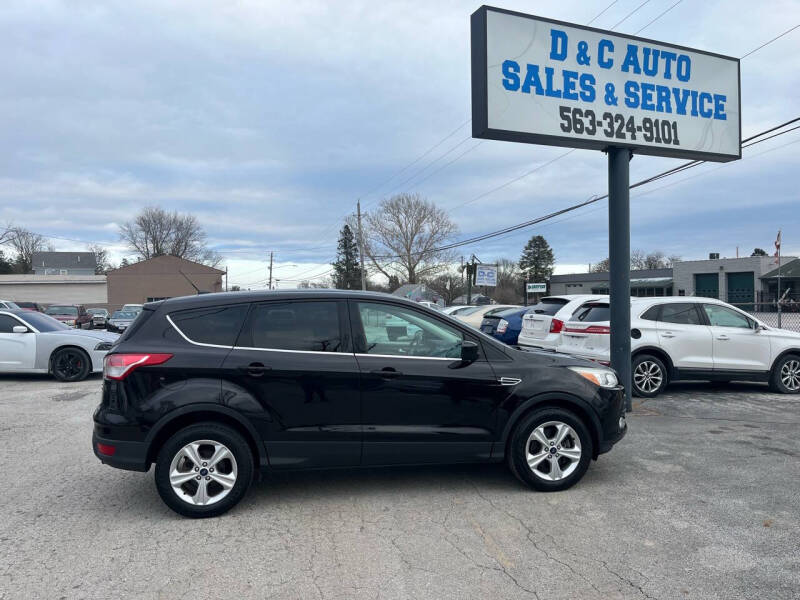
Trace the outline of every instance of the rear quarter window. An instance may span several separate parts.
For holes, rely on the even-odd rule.
[[[169,315],[171,319],[184,335],[193,342],[226,346],[233,346],[247,314],[248,304],[236,304],[238,305],[223,306],[181,311]],[[137,319],[141,319],[141,314]]]
[[[589,304],[579,308],[573,316],[573,319],[584,322],[601,322],[610,321],[610,309],[608,305],[593,305]]]
[[[541,314],[553,316],[565,305],[569,302],[565,299],[551,298],[553,299],[543,299],[531,308],[528,312],[532,314]]]

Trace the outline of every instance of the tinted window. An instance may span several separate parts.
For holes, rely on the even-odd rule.
[[[537,314],[542,314],[552,316],[556,314],[568,301],[565,299],[549,298],[545,298],[531,308],[529,312]]]
[[[657,321],[659,316],[660,304],[655,306],[651,307],[640,316],[641,319],[646,320]]]
[[[709,319],[710,325],[715,326],[746,328],[751,328],[751,321],[741,314],[731,309],[722,306],[705,304],[703,307]]]
[[[610,309],[608,305],[585,305],[575,312],[573,318],[579,321],[588,322],[601,322],[610,321]]]
[[[43,313],[33,312],[28,312],[21,318],[29,324],[37,329],[38,331],[43,332],[66,330],[71,330],[72,328],[57,320]]]
[[[7,315],[0,315],[0,333],[13,333],[13,327],[22,325],[21,323],[12,317]]]
[[[660,320],[663,322],[677,324],[698,325],[702,324],[700,317],[694,304],[688,303],[670,303],[661,305],[661,315]]]
[[[180,312],[171,314],[170,317],[184,334],[191,340],[195,342],[233,347],[245,318],[248,306],[247,304],[229,306],[206,308]],[[137,317],[136,313],[126,312],[121,319]]]
[[[461,356],[461,344],[464,336],[458,330],[420,313],[402,307],[378,303],[359,303],[358,308],[365,337],[366,345],[365,352],[370,354],[405,356],[458,358]]]
[[[341,350],[342,343],[337,302],[331,301],[268,303],[255,305],[249,317],[248,324],[236,345],[246,347],[302,351],[337,352]]]
[[[137,314],[133,312],[127,311],[115,311],[112,316],[111,319],[128,320],[132,320],[136,318]]]

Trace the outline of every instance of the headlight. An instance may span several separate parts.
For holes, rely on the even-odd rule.
[[[67,320],[64,322],[68,325],[73,325],[73,327],[76,323],[76,321],[74,320]]]
[[[94,350],[97,351],[108,351],[112,348],[113,344],[112,342],[100,342],[95,346]]]
[[[595,384],[601,387],[608,388],[612,388],[618,386],[618,380],[614,371],[608,369],[604,369],[585,367],[570,366],[569,369]]]
[[[496,332],[501,334],[506,332],[507,329],[509,324],[505,319],[501,319],[497,327],[497,328]]]

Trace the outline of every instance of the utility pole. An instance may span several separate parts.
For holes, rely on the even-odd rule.
[[[475,258],[474,253],[467,264],[467,305],[470,305],[472,300],[472,288],[473,276],[475,268]]]
[[[225,273],[225,290],[227,293],[228,289],[228,268],[226,264]]]
[[[272,291],[272,282],[273,260],[273,253],[274,252],[270,251],[269,273],[268,280],[268,289]]]
[[[366,291],[366,277],[364,265],[364,256],[363,235],[361,217],[360,199],[357,199],[357,214],[358,236],[359,253],[361,277],[361,287],[362,291]]]
[[[781,292],[781,231],[779,230],[775,246],[776,244],[778,266],[777,279],[777,314],[778,328],[782,328],[782,314],[781,305],[782,301]]]

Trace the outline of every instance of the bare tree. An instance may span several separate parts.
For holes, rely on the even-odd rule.
[[[403,193],[382,201],[375,211],[367,213],[364,218],[364,246],[365,254],[378,271],[388,278],[394,276],[411,283],[418,283],[423,278],[435,276],[453,262],[453,253],[436,249],[451,239],[459,230],[444,211],[418,194]]]
[[[520,302],[522,298],[522,273],[517,262],[506,258],[500,258],[495,261],[497,268],[497,284],[490,295],[496,301],[500,303],[507,303],[511,304]]]
[[[460,272],[447,271],[434,277],[425,280],[427,287],[444,300],[446,305],[451,305],[457,297],[464,294],[466,290],[466,285]]]
[[[0,226],[0,246],[10,244],[12,238],[14,234],[14,228],[13,223],[7,222],[5,226]]]
[[[15,263],[17,269],[22,273],[30,273],[32,270],[32,260],[33,254],[44,250],[46,246],[46,239],[39,234],[27,230],[21,227],[15,227],[11,229],[12,235],[7,243],[11,245],[15,251],[17,255]]]
[[[94,254],[96,263],[95,274],[101,275],[114,268],[112,267],[108,258],[108,253],[106,248],[98,244],[92,244],[88,246],[88,251]]]
[[[163,255],[171,255],[216,267],[223,260],[220,255],[206,247],[206,234],[194,215],[169,212],[157,207],[145,207],[133,221],[126,222],[120,226],[120,237],[132,250],[138,252],[144,260]]]

